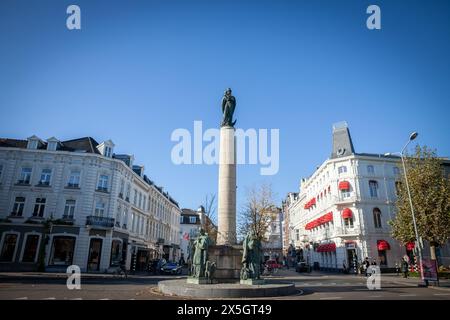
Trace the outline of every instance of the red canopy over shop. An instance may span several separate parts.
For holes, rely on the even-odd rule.
[[[342,218],[346,219],[348,218],[352,218],[353,216],[352,210],[348,208],[345,208],[342,212]]]
[[[341,181],[338,186],[339,190],[349,190],[350,188],[350,183],[347,181]]]
[[[335,243],[329,243],[327,244],[322,244],[317,247],[316,251],[319,252],[334,252],[336,251],[336,247]]]
[[[388,242],[384,240],[378,240],[377,243],[377,249],[380,251],[386,250],[390,250],[390,246]]]
[[[409,242],[406,244],[406,248],[409,252],[410,251],[414,250],[415,246],[415,243],[413,242]]]
[[[333,221],[333,213],[331,212],[328,213],[310,222],[305,225],[305,229],[308,230],[312,229],[328,222]]]

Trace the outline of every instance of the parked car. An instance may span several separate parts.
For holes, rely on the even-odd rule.
[[[178,263],[172,262],[168,262],[161,267],[161,271],[162,273],[171,274],[178,274],[178,275],[182,273],[182,268]]]
[[[310,268],[309,264],[305,263],[307,262],[302,261],[300,262],[298,262],[296,266],[296,272],[310,272]]]
[[[282,265],[276,262],[276,260],[271,259],[266,261],[266,265],[267,269],[277,269],[282,268]]]

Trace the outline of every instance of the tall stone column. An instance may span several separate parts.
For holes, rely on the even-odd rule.
[[[222,126],[220,130],[220,140],[218,192],[218,226],[217,245],[232,245],[236,244],[236,155],[235,128],[231,126]]]

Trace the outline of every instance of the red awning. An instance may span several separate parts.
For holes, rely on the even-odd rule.
[[[348,218],[352,218],[353,216],[352,210],[348,208],[345,208],[342,212],[342,218],[346,219]]]
[[[408,251],[412,251],[415,247],[415,243],[413,242],[409,242],[406,244],[406,248]]]
[[[319,252],[332,252],[336,251],[336,247],[335,243],[329,243],[327,244],[322,244],[318,246],[316,251]]]
[[[377,247],[379,251],[388,250],[390,250],[390,246],[388,242],[384,240],[378,240],[377,243]]]
[[[350,183],[347,181],[342,181],[340,182],[339,183],[339,187],[338,185],[339,190],[349,190],[350,188]]]
[[[327,213],[325,216],[324,214],[325,220],[325,222],[329,222],[333,220],[333,214],[334,213],[331,212]]]

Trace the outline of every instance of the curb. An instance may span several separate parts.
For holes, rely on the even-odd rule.
[[[392,282],[392,283],[400,285],[405,285],[411,287],[419,287],[417,283],[415,284],[407,282],[393,281]],[[450,293],[450,287],[444,287],[429,285],[429,286],[425,288],[428,288],[443,291],[449,291]]]

